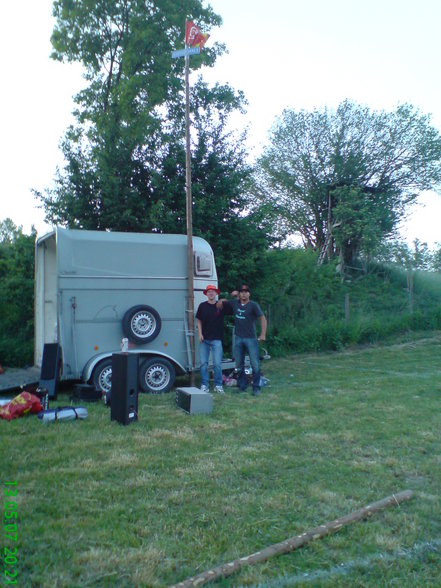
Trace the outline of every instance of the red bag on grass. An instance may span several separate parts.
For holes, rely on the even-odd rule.
[[[22,392],[8,403],[0,408],[0,418],[2,418],[10,421],[23,415],[29,413],[35,414],[40,412],[42,408],[40,401],[38,397],[28,392]]]

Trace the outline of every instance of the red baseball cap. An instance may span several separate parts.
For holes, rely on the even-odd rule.
[[[214,285],[207,285],[203,293],[205,296],[209,290],[211,290],[215,291],[218,295],[220,294],[220,290]]]

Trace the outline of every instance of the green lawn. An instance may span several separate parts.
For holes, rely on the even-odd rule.
[[[405,489],[414,490],[414,499],[386,510],[287,555],[276,557],[216,582],[216,586],[288,587],[293,586],[391,586],[402,587],[441,586],[441,334],[435,332],[431,338],[403,344],[316,355],[302,355],[265,362],[264,372],[271,382],[259,398],[231,392],[215,397],[212,415],[189,415],[176,408],[174,393],[159,396],[139,395],[139,421],[126,427],[110,420],[110,410],[101,403],[88,404],[89,416],[86,421],[43,424],[30,415],[12,422],[0,421],[0,440],[3,482],[17,481],[18,543],[7,538],[6,545],[18,547],[18,586],[166,586],[288,538]],[[69,405],[69,395],[61,394],[55,405]]]

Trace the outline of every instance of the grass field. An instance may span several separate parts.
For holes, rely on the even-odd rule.
[[[244,569],[214,585],[277,588],[283,586],[395,586],[400,587],[441,586],[441,333],[434,333],[430,338],[395,345],[316,355],[303,355],[265,362],[264,372],[271,382],[259,398],[231,392],[215,397],[212,415],[189,415],[176,408],[173,394],[139,396],[139,421],[126,427],[110,421],[110,410],[101,403],[88,404],[88,420],[44,425],[31,415],[12,422],[0,422],[0,438],[3,482],[17,482],[18,542],[6,537],[5,546],[18,546],[18,586],[34,587],[89,586],[168,586],[217,565],[247,555],[405,489],[414,490],[414,498],[293,552]],[[55,405],[69,405],[69,396],[61,394]]]

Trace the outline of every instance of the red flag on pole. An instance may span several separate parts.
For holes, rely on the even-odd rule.
[[[202,49],[209,37],[209,34],[203,34],[201,30],[191,21],[186,21],[185,30],[185,44],[191,47],[196,47],[198,46]]]

